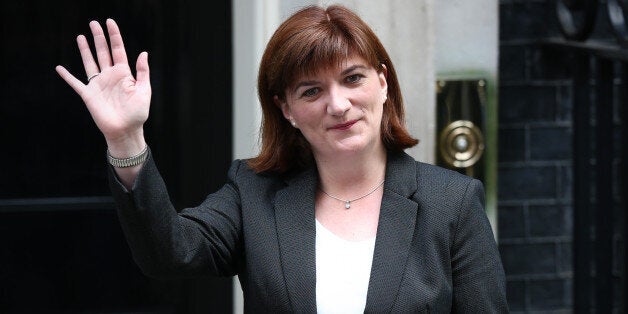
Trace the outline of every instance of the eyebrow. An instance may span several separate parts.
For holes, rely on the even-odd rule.
[[[295,93],[300,87],[309,86],[317,85],[318,81],[301,81],[293,88],[292,92]]]
[[[358,69],[367,69],[367,66],[361,64],[358,64],[351,66],[341,72],[340,75],[342,76],[352,72]],[[313,80],[309,80],[311,81],[302,81],[295,85],[294,89],[293,87],[293,92],[296,92],[300,87],[307,86],[312,86],[317,84],[320,82]]]
[[[368,68],[364,65],[360,64],[356,64],[348,68],[341,72],[341,75],[345,75],[357,69],[366,69]]]

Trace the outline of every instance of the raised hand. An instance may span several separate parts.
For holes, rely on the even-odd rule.
[[[110,51],[103,30],[98,22],[93,21],[89,24],[94,40],[98,63],[94,59],[85,36],[79,34],[77,41],[86,74],[89,81],[85,84],[70,73],[62,66],[55,67],[58,73],[82,98],[97,126],[104,135],[112,155],[122,158],[136,154],[144,148],[143,125],[148,118],[151,95],[151,89],[149,75],[148,56],[146,52],[142,52],[138,57],[136,64],[137,78],[134,78],[129,67],[123,41],[118,26],[112,19],[107,19],[106,24],[111,45]]]

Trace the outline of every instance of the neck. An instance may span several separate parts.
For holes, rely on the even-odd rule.
[[[334,156],[328,159],[319,157],[315,158],[318,170],[321,189],[326,192],[345,199],[349,199],[360,196],[381,183],[385,176],[386,161],[387,155],[384,146],[379,146],[381,147],[372,151],[349,154],[346,156]]]

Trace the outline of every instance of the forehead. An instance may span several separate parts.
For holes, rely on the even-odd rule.
[[[317,67],[312,67],[300,73],[297,73],[293,82],[291,82],[290,86],[293,86],[304,80],[308,80],[319,77],[324,76],[335,76],[343,73],[343,72],[355,67],[356,66],[361,66],[370,69],[373,67],[365,59],[358,55],[354,54],[346,58],[341,59],[334,63],[324,64],[320,65]]]

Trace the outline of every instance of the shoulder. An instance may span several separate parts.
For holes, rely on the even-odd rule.
[[[432,209],[438,212],[446,211],[457,212],[465,199],[473,195],[483,198],[483,192],[482,185],[480,181],[451,170],[417,161],[412,157],[402,152],[389,154],[387,169],[387,179],[388,183],[387,187],[392,191],[400,195],[408,197],[418,203],[420,207]]]
[[[449,216],[452,220],[456,220],[463,210],[469,206],[469,202],[477,203],[479,207],[483,207],[484,197],[484,192],[482,183],[478,180],[452,170],[414,160],[412,157],[404,153],[394,156],[391,163],[395,170],[396,183],[403,185],[398,190],[404,190],[410,198],[419,204],[419,207],[424,209],[427,214],[433,214],[439,216]]]
[[[462,241],[470,237],[465,232],[486,234],[486,241],[492,239],[490,226],[484,212],[485,198],[483,184],[479,180],[448,169],[416,161],[416,175],[417,189],[411,198],[419,204],[421,218],[427,222],[425,228],[431,228],[433,232],[443,235],[443,239],[449,239],[449,244],[453,245],[455,239]]]
[[[465,189],[470,184],[481,184],[478,180],[451,170],[422,162],[417,161],[412,157],[404,152],[398,153],[390,154],[387,169],[390,178],[395,184],[403,189],[412,189],[416,188],[418,192],[426,192],[447,191],[451,192],[452,188],[456,192],[460,192],[459,189]]]
[[[417,161],[416,164],[417,169],[416,176],[418,182],[437,187],[448,187],[452,185],[469,185],[473,180],[477,181],[476,179],[459,173],[455,171],[437,166]]]
[[[457,199],[483,191],[483,185],[479,180],[459,173],[455,171],[437,166],[420,162],[416,162],[417,167],[416,178],[419,191],[425,193],[438,195],[442,195],[445,197],[453,197]]]
[[[270,188],[278,188],[285,185],[285,177],[278,174],[266,172],[256,173],[248,164],[248,160],[244,159],[237,159],[232,162],[228,172],[228,177],[229,183],[233,184],[241,190],[262,190]]]

